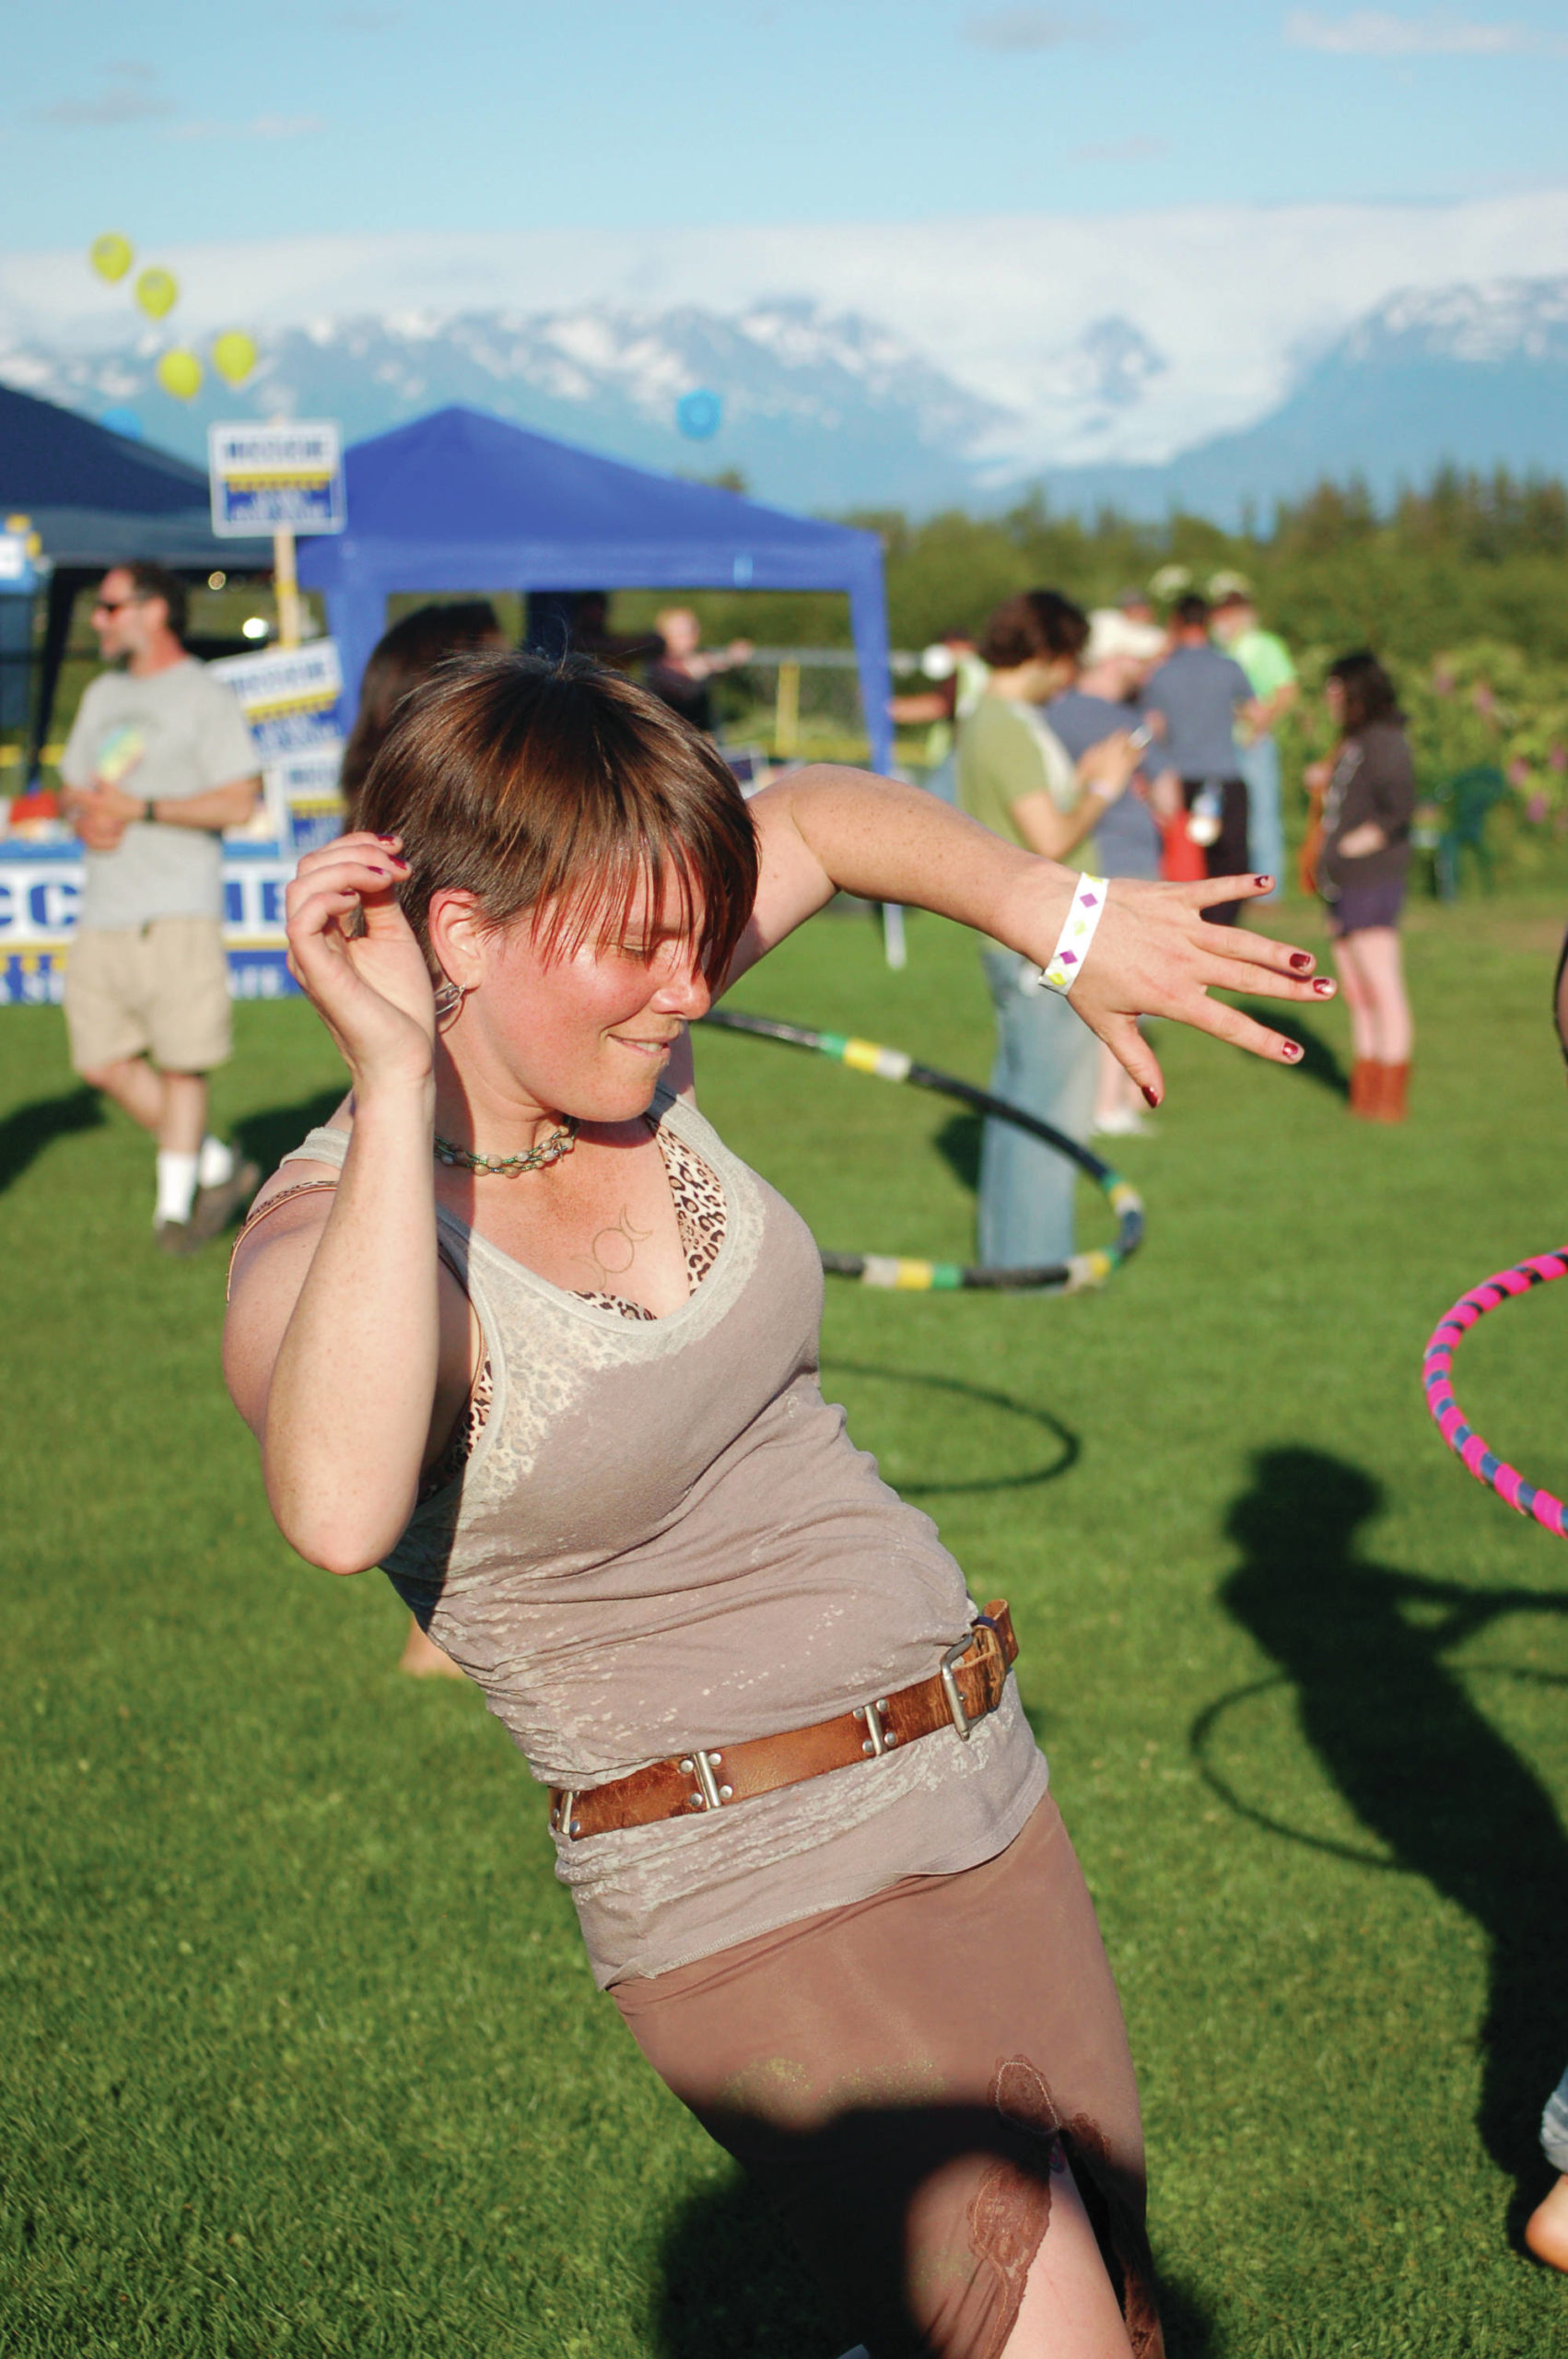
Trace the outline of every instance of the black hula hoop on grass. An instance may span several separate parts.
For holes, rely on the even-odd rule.
[[[1074,1163],[1105,1193],[1117,1218],[1117,1235],[1112,1246],[1073,1255],[1064,1262],[1032,1268],[989,1268],[887,1256],[821,1252],[824,1272],[875,1287],[902,1290],[1019,1290],[1054,1288],[1069,1293],[1100,1285],[1136,1251],[1143,1238],[1143,1204],[1133,1186],[1087,1149],[1040,1119],[960,1079],[920,1064],[901,1051],[863,1039],[725,1010],[714,1010],[700,1021],[707,1026],[820,1053],[857,1072],[932,1091],[1019,1129]]]

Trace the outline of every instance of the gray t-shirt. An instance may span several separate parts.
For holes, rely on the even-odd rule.
[[[1161,834],[1152,811],[1136,790],[1136,781],[1106,809],[1095,828],[1093,850],[1094,869],[1105,876],[1156,881],[1160,874]],[[1075,762],[1095,745],[1118,732],[1134,728],[1141,718],[1141,709],[1070,688],[1044,708],[1047,721]],[[1149,765],[1143,765],[1137,776],[1146,779]]]
[[[1144,704],[1163,714],[1167,723],[1164,760],[1183,780],[1231,780],[1241,774],[1233,724],[1235,709],[1251,700],[1253,693],[1247,675],[1236,662],[1211,646],[1179,647],[1154,671],[1144,690]]]
[[[158,802],[186,799],[255,775],[259,766],[254,742],[232,690],[190,658],[145,678],[113,670],[92,681],[83,697],[60,767],[65,784],[85,789],[100,777],[132,795]],[[78,928],[98,931],[138,927],[155,919],[181,916],[222,917],[221,837],[197,828],[132,822],[112,852],[86,851],[86,884],[78,913]]]

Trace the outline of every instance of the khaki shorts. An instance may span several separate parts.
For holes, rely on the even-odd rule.
[[[80,931],[72,943],[65,976],[64,1003],[73,1067],[83,1074],[147,1052],[158,1067],[179,1073],[203,1074],[226,1062],[232,1050],[228,963],[218,920],[186,916],[158,919],[139,928]]]

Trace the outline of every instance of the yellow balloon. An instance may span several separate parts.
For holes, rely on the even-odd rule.
[[[256,346],[250,336],[242,332],[231,331],[218,335],[211,346],[211,359],[219,374],[231,385],[240,385],[256,367],[258,357]]]
[[[201,390],[204,373],[201,363],[194,354],[182,348],[173,348],[163,354],[157,364],[156,375],[159,383],[168,393],[181,401],[192,401]]]
[[[105,233],[95,240],[89,250],[89,263],[99,276],[110,282],[116,282],[125,276],[134,261],[134,252],[128,241],[118,233]]]
[[[178,284],[170,273],[159,266],[143,271],[135,284],[135,298],[139,307],[151,318],[160,319],[172,308],[178,299]]]

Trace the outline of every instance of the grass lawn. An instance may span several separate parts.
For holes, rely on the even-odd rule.
[[[1558,912],[1516,899],[1417,913],[1408,942],[1422,1039],[1409,1128],[1352,1126],[1342,1109],[1343,1018],[1316,1010],[1306,1068],[1281,1072],[1167,1028],[1168,1110],[1120,1159],[1147,1194],[1148,1244],[1106,1294],[1067,1301],[829,1292],[825,1379],[891,1478],[935,1515],[978,1594],[1008,1593],[1024,1642],[1020,1679],[1100,1907],[1145,2091],[1156,2251],[1168,2276],[1172,2353],[1217,2359],[1533,2359],[1568,2349],[1568,2285],[1520,2257],[1518,2221],[1545,2183],[1534,2123],[1568,2052],[1568,1558],[1463,1474],[1423,1414],[1419,1354],[1436,1314],[1483,1273],[1568,1238],[1568,1101],[1546,1011]],[[5,1482],[0,1491],[0,2350],[10,2355],[398,2353],[398,2359],[834,2359],[854,2325],[824,2315],[726,2163],[653,2081],[588,1976],[549,1859],[541,1796],[471,1690],[400,1678],[401,1611],[379,1576],[340,1583],[293,1559],[265,1515],[252,1450],[218,1383],[221,1257],[171,1263],[151,1248],[146,1147],[72,1086],[54,1011],[0,1016]],[[710,1036],[698,1050],[705,1108],[835,1247],[964,1257],[970,1246],[975,1131],[952,1107],[765,1045]],[[908,972],[890,977],[867,923],[831,916],[808,928],[736,995],[741,1005],[870,1034],[983,1080],[990,1033],[973,945],[934,920],[913,921]],[[1568,1285],[1507,1306],[1465,1344],[1456,1390],[1474,1423],[1539,1482],[1568,1488]],[[244,1006],[220,1110],[274,1156],[336,1089],[335,1057],[305,1007]],[[1083,1235],[1108,1234],[1106,1209],[1086,1193]]]

